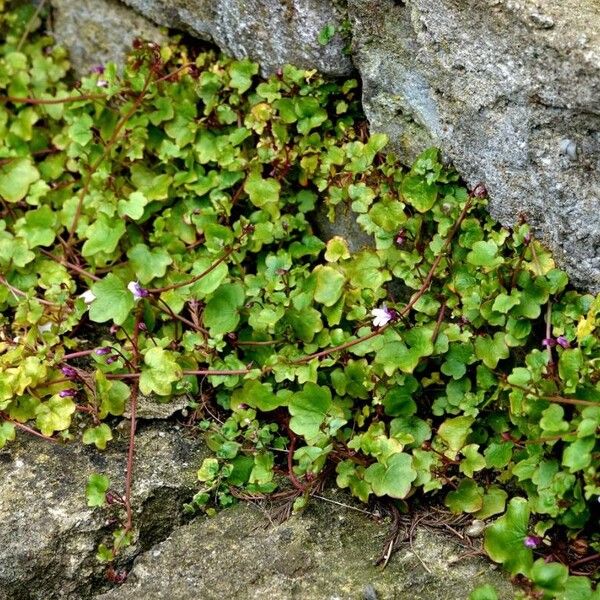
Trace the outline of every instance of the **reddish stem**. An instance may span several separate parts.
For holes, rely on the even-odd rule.
[[[0,413],[3,419],[7,422],[11,423],[15,427],[19,429],[37,437],[53,443],[59,443],[59,441],[53,437],[47,436],[19,422],[11,419],[4,413]]]
[[[94,349],[90,350],[86,350],[75,352],[68,354],[67,354],[62,357],[62,361],[67,361],[69,360],[87,356],[94,353]]]
[[[135,437],[137,422],[137,405],[139,389],[139,379],[135,379],[131,385],[130,408],[130,425],[125,484],[125,495],[124,500],[126,511],[126,522],[125,529],[127,532],[131,530],[133,525],[133,516],[131,502],[133,479],[133,472],[135,452]],[[141,313],[139,309],[136,313],[132,342],[133,346],[133,354],[131,366],[136,369],[138,368],[140,355],[139,356],[138,342],[139,330],[138,326],[141,320]]]

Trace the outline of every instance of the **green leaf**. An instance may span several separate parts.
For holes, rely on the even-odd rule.
[[[290,429],[295,433],[303,436],[308,443],[318,436],[321,426],[325,421],[326,415],[331,405],[331,393],[329,389],[309,382],[305,384],[302,391],[293,395],[289,403],[289,411],[292,416],[290,420]]]
[[[181,368],[178,364],[174,354],[159,347],[152,347],[144,354],[144,364],[139,381],[139,386],[142,393],[147,395],[153,393],[163,396],[171,395],[172,390],[172,383],[180,380],[183,376]]]
[[[471,251],[468,253],[466,258],[468,263],[477,266],[485,267],[491,269],[501,264],[502,259],[497,257],[498,251],[498,245],[492,240],[487,241],[479,241],[474,243]]]
[[[102,371],[96,370],[96,384],[97,396],[100,401],[99,418],[104,419],[108,415],[120,416],[124,413],[126,403],[130,396],[131,392],[128,386],[123,381],[108,381]]]
[[[583,359],[580,348],[564,349],[559,358],[559,374],[561,378],[565,383],[566,391],[571,392],[575,390],[579,381],[580,375],[580,370],[583,365]]]
[[[19,224],[18,229],[19,235],[27,240],[28,248],[33,248],[39,246],[49,246],[54,242],[56,235],[55,229],[57,225],[58,221],[57,215],[51,210],[49,206],[45,205],[35,210],[29,210],[25,215],[23,223]]]
[[[416,174],[409,174],[403,180],[401,186],[401,191],[403,198],[419,212],[424,213],[431,210],[437,199],[437,187],[434,183],[430,183],[420,175]]]
[[[385,464],[377,463],[370,465],[366,470],[364,476],[365,481],[371,485],[374,493],[378,496],[388,496],[394,498],[405,498],[411,490],[411,483],[417,478],[417,473],[412,464],[412,457],[408,454],[400,452],[395,454],[388,458]]]
[[[483,505],[483,489],[475,483],[472,479],[463,479],[459,484],[457,489],[448,493],[444,503],[453,513],[473,513],[479,511]]]
[[[445,420],[440,426],[438,430],[438,436],[446,443],[452,454],[451,458],[454,458],[458,452],[465,444],[466,439],[471,431],[471,426],[474,422],[474,418],[469,416],[461,416]]]
[[[395,417],[406,417],[411,416],[417,411],[417,406],[412,396],[417,389],[418,383],[414,377],[405,377],[404,385],[391,388],[386,394],[383,401],[384,410],[387,415]]]
[[[249,483],[266,484],[272,481],[274,473],[273,474],[274,461],[273,452],[259,452],[255,455],[254,466],[250,474]]]
[[[516,290],[512,290],[510,295],[503,293],[499,294],[495,299],[492,308],[495,311],[500,312],[504,314],[508,313],[510,309],[519,304],[520,300],[520,293]]]
[[[333,267],[320,265],[315,269],[316,279],[316,285],[314,297],[316,301],[328,307],[333,306],[342,295],[345,282],[345,277]]]
[[[107,442],[113,439],[112,433],[110,428],[107,424],[103,423],[98,426],[89,428],[84,432],[82,440],[84,444],[94,444],[99,449],[103,450],[106,448]]]
[[[204,323],[209,328],[212,335],[222,335],[226,333],[234,331],[240,319],[239,310],[242,306],[244,302],[245,295],[243,287],[238,283],[221,285],[214,293],[206,305],[204,312]]]
[[[484,545],[486,551],[492,560],[503,564],[504,568],[514,575],[518,573],[528,574],[533,562],[532,551],[523,544],[528,533],[529,519],[529,509],[527,501],[523,498],[518,497],[511,500],[505,515],[495,521],[485,532]]]
[[[138,243],[128,250],[127,255],[129,258],[137,279],[142,284],[147,284],[154,279],[163,277],[167,270],[167,268],[173,261],[168,252],[162,248],[149,248],[144,244]]]
[[[7,422],[2,422],[0,425],[0,450],[4,447],[8,441],[13,441],[15,438],[15,427],[13,423]]]
[[[579,439],[578,439],[567,446],[564,451],[563,455],[562,464],[568,468],[571,473],[573,473],[584,469],[590,465],[592,461],[592,452],[596,444],[596,435]]]
[[[86,488],[87,505],[90,507],[103,507],[106,503],[106,494],[110,486],[110,482],[107,476],[99,474],[93,474],[89,476]]]
[[[214,292],[221,284],[228,275],[228,268],[226,264],[221,262],[203,277],[190,286],[190,290],[195,296],[204,297]],[[208,257],[201,257],[194,261],[194,267],[191,273],[192,277],[207,272],[214,264],[214,260]]]
[[[24,239],[16,238],[0,238],[0,264],[7,265],[12,264],[17,267],[23,267],[31,262],[35,259],[36,255],[28,249],[28,244]]]
[[[276,180],[271,178],[263,179],[259,173],[253,172],[248,177],[243,187],[248,194],[251,203],[260,208],[270,203],[277,203],[279,199],[279,195],[281,187],[280,183]]]
[[[36,416],[36,425],[43,434],[50,437],[54,432],[68,429],[71,423],[71,415],[75,412],[76,406],[72,399],[68,398],[61,398],[57,394],[48,400],[39,404],[36,408],[35,412]]]
[[[8,202],[17,202],[21,200],[26,196],[31,184],[37,181],[41,176],[29,158],[19,158],[10,160],[8,164],[0,167],[0,197]]]
[[[309,343],[313,340],[316,334],[323,330],[323,325],[319,311],[311,307],[302,311],[290,310],[285,313],[285,319],[292,327],[296,336],[303,341]]]
[[[461,462],[459,470],[468,477],[472,478],[475,472],[482,470],[486,466],[486,462],[483,456],[478,452],[479,448],[479,444],[470,444],[461,448],[461,452],[465,458]]]
[[[217,476],[220,470],[219,463],[218,459],[214,458],[205,458],[203,461],[201,466],[197,473],[197,477],[199,481],[206,482],[212,482]]]
[[[475,354],[485,365],[491,369],[495,369],[501,359],[505,359],[509,357],[509,350],[505,338],[505,334],[501,332],[497,332],[492,339],[489,335],[478,336],[475,341]]]
[[[491,486],[486,492],[483,498],[483,504],[481,509],[474,514],[477,519],[485,520],[494,515],[503,513],[505,510],[506,502],[508,495],[504,490],[496,486]]]
[[[330,43],[334,36],[336,31],[335,25],[331,24],[326,24],[320,31],[318,35],[317,40],[320,45],[324,46]]]
[[[502,469],[508,465],[512,457],[514,446],[513,442],[507,441],[501,442],[491,442],[486,448],[484,452],[484,456],[486,460],[486,466],[489,468],[493,468]]]
[[[130,314],[135,305],[135,301],[132,293],[128,290],[123,282],[115,275],[111,273],[101,280],[92,285],[91,290],[96,298],[90,305],[89,314],[91,320],[97,322],[104,322],[112,320],[119,325],[123,324]]]
[[[472,591],[469,597],[469,600],[498,600],[498,596],[496,591],[494,587],[490,584],[485,584],[478,587]]]
[[[353,286],[364,289],[379,290],[389,278],[388,274],[382,267],[381,261],[377,254],[371,251],[362,251],[354,256],[354,259],[345,266],[346,278]]]
[[[564,590],[569,574],[568,568],[564,565],[556,562],[546,562],[542,557],[534,562],[528,577],[533,581],[536,586],[555,597],[556,594]]]
[[[327,242],[327,249],[324,256],[327,262],[339,262],[337,261],[350,258],[350,254],[347,242],[345,239],[339,236],[335,236]]]
[[[115,557],[113,550],[108,548],[105,544],[99,544],[96,554],[96,559],[99,563],[103,564],[108,563],[113,561]]]
[[[114,252],[121,238],[125,232],[125,225],[123,221],[119,220],[109,219],[105,214],[100,214],[97,219],[88,227],[85,233],[86,240],[82,248],[82,255],[86,257],[101,253],[110,254]]]
[[[449,350],[445,357],[446,359],[440,369],[443,374],[451,376],[456,380],[460,380],[465,374],[467,370],[467,366],[472,362],[474,355],[472,343],[455,343],[450,345]]]
[[[229,85],[235,89],[241,94],[247,91],[252,86],[252,77],[258,73],[258,64],[246,59],[245,60],[232,62],[229,71],[230,77],[230,81]]]
[[[121,199],[118,202],[118,214],[122,217],[127,216],[134,220],[138,220],[143,216],[145,207],[148,203],[148,200],[141,191],[135,191],[130,193],[127,200]]]
[[[241,405],[246,405],[253,408],[257,408],[262,411],[270,411],[276,409],[283,403],[282,399],[274,394],[272,390],[272,385],[261,383],[255,380],[244,381],[243,388],[236,389],[232,395],[231,400],[231,408],[234,410]]]
[[[94,124],[92,117],[88,114],[85,113],[78,116],[68,129],[68,137],[74,142],[82,146],[87,145],[93,138],[93,134],[91,130]]]

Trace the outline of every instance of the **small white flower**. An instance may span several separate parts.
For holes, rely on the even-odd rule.
[[[374,317],[373,322],[374,327],[382,327],[394,319],[394,313],[383,304],[382,308],[377,308],[372,310],[370,314]]]
[[[42,334],[51,330],[53,325],[51,322],[49,322],[37,326],[38,331]]]
[[[141,286],[138,281],[130,281],[127,286],[127,289],[133,294],[135,301],[148,296],[148,291]]]
[[[20,343],[21,337],[19,336],[15,336],[13,339],[13,343],[18,344]]]
[[[97,87],[105,88],[109,86],[108,81],[107,81],[103,79],[99,79],[97,82]]]
[[[79,295],[79,297],[83,299],[86,304],[90,304],[97,298],[91,290],[88,290]]]

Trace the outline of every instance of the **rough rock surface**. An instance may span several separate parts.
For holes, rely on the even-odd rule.
[[[107,473],[115,491],[122,491],[126,456],[126,431],[103,452],[77,443],[61,445],[53,444],[24,434],[0,451],[0,594],[0,600],[48,600],[61,599],[78,600],[91,597],[91,592],[105,584],[101,568],[95,558],[97,543],[109,541],[114,526],[108,524],[109,509],[89,509],[86,504],[85,491],[87,479],[91,473]],[[182,504],[190,499],[196,489],[196,471],[206,452],[205,447],[176,426],[163,423],[159,426],[140,424],[137,436],[137,455],[134,486],[134,505],[138,511],[136,522],[140,528],[140,541],[132,552],[144,551],[150,545],[166,538],[174,527],[182,522]]]
[[[388,133],[397,152],[405,159],[412,159],[419,150],[431,145],[440,146],[471,185],[484,181],[490,193],[492,214],[507,226],[526,216],[579,286],[600,292],[600,41],[600,4],[595,0],[382,0],[349,0],[349,11],[353,32],[353,55],[364,84],[363,106],[374,130]]]
[[[353,71],[352,61],[344,49],[346,42],[338,32],[326,46],[318,43],[319,32],[327,25],[334,25],[338,30],[345,16],[341,0],[123,0],[140,13],[158,24],[185,30],[202,39],[216,43],[223,50],[236,58],[249,57],[261,64],[264,73],[270,73],[287,63],[306,68],[315,68],[326,74],[336,76],[349,74]]]
[[[116,0],[50,0],[53,8],[52,23],[52,31],[58,43],[68,48],[70,52],[70,58],[75,71],[80,74],[86,74],[91,67],[111,61],[118,64],[123,62],[127,53],[131,49],[133,40],[138,37],[159,43],[164,42],[165,38],[157,27]]]
[[[328,502],[313,500],[306,511],[278,525],[272,525],[254,506],[246,504],[222,512],[212,519],[200,518],[174,531],[168,539],[137,559],[126,583],[121,587],[99,596],[97,600],[137,600],[143,598],[158,600],[226,599],[321,600],[355,600],[363,598],[385,600],[465,600],[472,589],[484,583],[495,585],[501,599],[513,597],[512,589],[507,580],[485,560],[471,558],[458,561],[463,550],[447,537],[418,529],[411,548],[408,544],[391,558],[385,570],[374,565],[388,534],[388,526],[354,510]],[[346,503],[347,496],[339,492],[329,498]]]

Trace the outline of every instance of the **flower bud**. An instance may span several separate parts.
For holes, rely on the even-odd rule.
[[[526,548],[528,548],[532,549],[536,548],[541,544],[542,540],[539,536],[531,535],[529,535],[524,538],[523,543]]]
[[[73,379],[78,377],[78,373],[76,369],[68,365],[66,365],[60,368],[62,374],[69,378]]]
[[[483,198],[487,196],[488,194],[486,187],[481,183],[479,183],[479,184],[475,186],[471,192],[471,196],[478,198]]]

